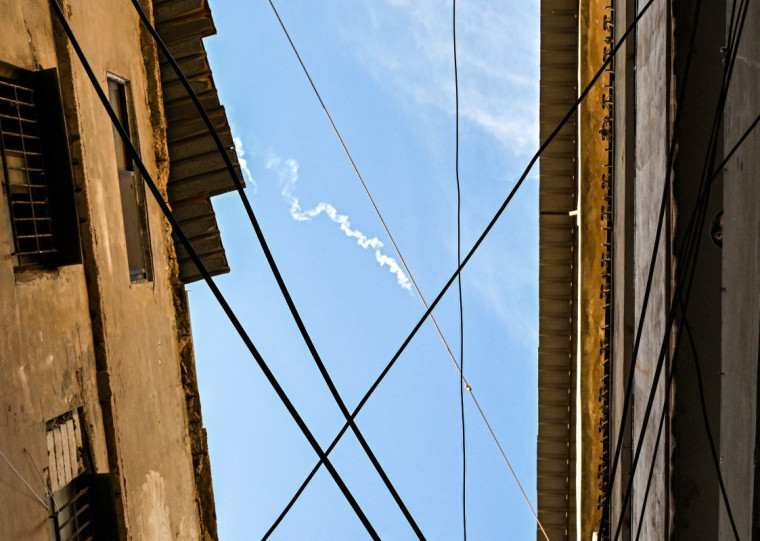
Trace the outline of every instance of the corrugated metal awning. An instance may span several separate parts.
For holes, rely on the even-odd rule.
[[[212,196],[235,190],[235,186],[216,146],[197,110],[168,62],[160,54],[160,66],[164,105],[167,124],[167,139],[170,162],[168,197],[174,214],[212,276],[227,273],[229,269],[212,205],[210,200]],[[239,178],[243,182],[226,113],[218,98],[202,39],[216,32],[206,0],[155,0],[154,14],[157,31],[184,73],[214,124],[232,160]],[[179,266],[179,276],[183,284],[198,280],[201,276],[180,242],[175,242]]]
[[[575,266],[575,218],[569,214],[576,208],[576,182],[577,126],[574,118],[559,134],[540,159],[539,224],[539,328],[538,377],[539,419],[537,449],[537,482],[538,516],[551,540],[575,537],[575,451],[574,438],[576,355],[574,305],[576,273]],[[578,66],[578,9],[576,0],[541,0],[540,95],[540,137],[542,141],[549,136],[577,98]],[[538,538],[544,539],[539,531]]]

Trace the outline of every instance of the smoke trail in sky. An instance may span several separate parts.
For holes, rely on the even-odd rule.
[[[376,237],[369,238],[361,232],[352,228],[347,215],[338,214],[334,206],[328,203],[320,203],[312,209],[303,210],[294,194],[298,177],[299,163],[291,158],[282,162],[280,157],[270,157],[265,166],[269,169],[274,169],[278,172],[282,186],[281,194],[290,204],[290,216],[297,221],[309,221],[323,213],[332,221],[338,224],[346,236],[356,239],[357,244],[364,249],[370,249],[374,251],[375,259],[380,266],[387,266],[389,271],[396,276],[398,285],[407,290],[411,290],[411,282],[395,259],[382,253],[381,249],[385,245]]]
[[[252,187],[253,193],[257,193],[257,184],[247,164],[247,160],[244,159],[245,153],[242,141],[239,137],[235,137],[233,140],[237,155],[239,164],[248,185]]]

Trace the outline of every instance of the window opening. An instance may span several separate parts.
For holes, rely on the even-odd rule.
[[[131,157],[124,142],[114,126],[113,133],[122,209],[122,213],[130,278],[131,282],[144,282],[152,279],[151,259],[146,207],[143,183],[138,173],[134,169]],[[121,123],[135,146],[137,146],[130,121],[129,106],[126,82],[114,76],[109,75],[108,80],[109,101]]]
[[[8,201],[10,222],[14,243],[14,254],[18,264],[42,263],[40,256],[56,253],[43,160],[41,140],[38,128],[34,89],[0,78],[0,154],[2,158],[2,179]]]

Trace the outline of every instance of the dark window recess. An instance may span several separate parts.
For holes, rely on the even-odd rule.
[[[150,244],[143,181],[134,169],[131,157],[124,142],[114,126],[113,132],[122,208],[122,212],[130,277],[131,282],[150,281],[152,277]],[[132,134],[127,95],[127,84],[110,76],[108,82],[109,100],[122,125],[129,134],[133,144],[137,147],[136,139]]]
[[[19,268],[40,266],[51,267],[80,263],[81,256],[76,208],[66,132],[62,112],[61,101],[55,69],[38,72],[25,72],[16,79],[0,79],[0,176],[9,211],[9,224],[13,239],[14,264]]]
[[[52,538],[56,541],[117,541],[119,537],[113,493],[109,474],[85,474],[76,478],[69,484],[54,494],[55,504],[53,508],[52,525]]]

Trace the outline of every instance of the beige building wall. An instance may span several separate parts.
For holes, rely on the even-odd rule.
[[[758,499],[760,482],[756,464],[749,458],[756,456],[758,437],[758,380],[760,315],[760,190],[758,186],[760,137],[756,128],[727,166],[724,173],[723,190],[724,220],[722,317],[720,454],[726,488],[739,536],[743,539],[756,539],[760,533],[760,515]],[[750,3],[727,101],[724,137],[724,147],[727,151],[733,147],[760,112],[760,101],[757,90],[760,85],[760,37],[757,30],[760,25],[760,5]],[[721,501],[720,526],[720,539],[735,539],[728,518]]]
[[[143,283],[130,283],[111,123],[50,9],[48,0],[0,0],[0,62],[31,71],[57,66],[62,90],[76,190],[84,263],[51,269],[15,272],[10,255],[13,248],[5,196],[0,209],[0,449],[42,498],[46,490],[24,452],[26,448],[39,469],[47,467],[46,421],[83,407],[82,423],[96,472],[112,472],[123,534],[135,540],[210,539],[216,536],[213,509],[200,509],[188,425],[188,414],[180,360],[180,344],[192,361],[184,291],[176,278],[177,268],[168,225],[149,195],[147,204],[154,279]],[[161,97],[156,51],[142,30],[131,3],[88,0],[64,3],[68,19],[104,89],[110,73],[127,80],[136,132],[144,162],[164,190],[168,176],[168,160]],[[49,540],[48,514],[4,461],[0,459],[0,539]]]
[[[641,314],[665,179],[669,140],[670,26],[669,2],[655,2],[640,22],[636,32],[637,45],[636,60],[636,167],[634,181],[634,218],[635,228],[633,253],[634,281],[634,321],[638,324]],[[660,351],[670,304],[670,220],[667,212],[660,242],[644,328],[636,363],[632,414],[634,451],[639,437]],[[644,441],[643,449],[634,478],[632,498],[632,526],[638,524],[641,509],[664,399],[666,377],[661,376]],[[659,539],[665,530],[665,511],[668,495],[664,442],[661,441],[641,535],[643,539]]]

